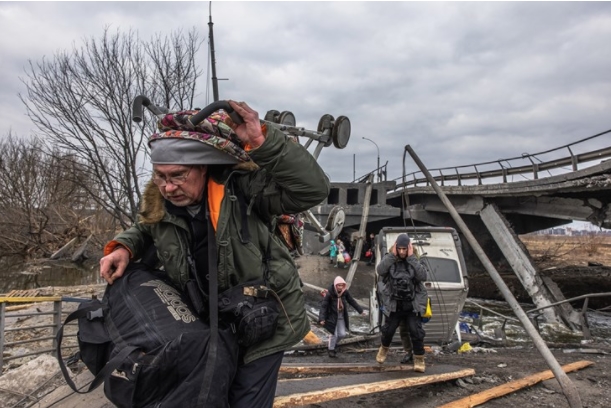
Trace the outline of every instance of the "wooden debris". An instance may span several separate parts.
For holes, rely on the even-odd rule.
[[[72,256],[71,261],[77,263],[82,262],[85,258],[85,252],[87,248],[87,245],[93,236],[92,234],[88,236],[88,237],[75,251]]]
[[[551,370],[547,370],[518,380],[512,381],[477,394],[474,394],[456,401],[443,405],[437,408],[471,408],[483,404],[492,399],[500,397],[555,377]],[[594,364],[592,361],[579,361],[561,367],[565,373],[582,369]]]
[[[463,369],[463,370],[445,373],[429,375],[422,375],[375,382],[368,382],[330,388],[315,391],[298,393],[282,396],[277,396],[274,401],[273,408],[279,408],[299,406],[358,396],[367,394],[423,385],[433,383],[447,381],[463,377],[475,375],[474,369]],[[317,379],[319,385],[321,379]],[[374,375],[372,374],[363,374],[366,375]]]
[[[40,294],[39,290],[35,289],[32,289],[28,290],[13,290],[4,296],[7,297],[35,297],[40,295]]]
[[[61,301],[63,297],[59,296],[42,296],[38,297],[0,297],[0,303],[28,303],[36,302]]]
[[[5,310],[8,312],[12,311],[16,311],[29,308],[29,307],[33,305],[31,303],[27,303],[27,304],[11,306],[7,306]]]
[[[51,255],[50,260],[55,260],[61,258],[61,257],[66,255],[67,253],[77,241],[76,237],[71,240],[65,245],[61,248]]]
[[[39,297],[42,295],[38,289],[31,289],[29,290],[13,290],[7,294],[0,295],[0,302],[5,303],[28,303],[24,304],[12,306],[7,306],[5,310],[8,311],[15,311],[27,308],[31,306],[32,302],[49,300],[49,297]]]
[[[373,361],[371,364],[343,363],[313,364],[308,365],[302,364],[296,364],[286,363],[281,366],[279,373],[282,374],[308,374],[357,373],[373,373],[399,371],[413,371],[413,366],[410,364],[405,364],[389,365],[387,364],[381,365]]]

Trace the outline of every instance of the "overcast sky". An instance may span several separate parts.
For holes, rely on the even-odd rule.
[[[218,77],[230,79],[220,82],[220,99],[245,100],[263,116],[268,109],[293,111],[298,125],[314,131],[322,114],[345,115],[351,120],[352,136],[346,149],[324,148],[318,160],[333,181],[352,181],[355,156],[357,177],[376,167],[377,148],[363,136],[378,143],[381,163],[389,162],[389,179],[400,177],[404,146],[410,144],[430,169],[506,158],[550,149],[611,129],[611,2],[580,3],[558,2],[528,3],[471,2],[467,3],[355,2],[213,2],[212,6]],[[197,27],[206,38],[209,2],[143,2],[131,3],[95,2],[0,2],[0,138],[9,133],[27,136],[35,132],[17,95],[25,90],[20,80],[29,61],[51,58],[58,51],[81,45],[84,37],[99,37],[105,26],[126,31],[131,28],[147,39],[154,33],[167,33],[180,27]],[[585,148],[611,145],[611,135],[607,135]],[[199,88],[201,105],[206,103],[206,78],[202,78]],[[206,44],[198,57],[203,69],[207,63]],[[406,162],[407,172],[418,169],[408,155]]]

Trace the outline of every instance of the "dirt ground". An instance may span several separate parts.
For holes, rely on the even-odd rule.
[[[474,369],[476,374],[470,378],[326,402],[308,406],[326,408],[371,407],[389,407],[406,406],[418,408],[435,407],[484,391],[502,384],[550,369],[538,350],[529,343],[523,346],[511,348],[473,348],[478,352],[460,353],[445,351],[427,354],[425,363],[431,367],[435,365],[448,365]],[[611,238],[597,239],[594,246],[584,239],[537,237],[525,237],[525,244],[536,262],[537,266],[556,281],[567,298],[593,292],[611,292]],[[608,390],[611,385],[611,343],[609,339],[596,339],[591,343],[558,345],[550,350],[561,365],[584,360],[593,361],[594,365],[568,375],[579,393],[583,407],[611,407],[611,394]],[[484,407],[570,407],[557,379],[551,379],[486,403]],[[343,346],[338,359],[330,359],[324,350],[285,357],[285,362],[334,363],[374,362],[378,340],[367,344]],[[346,277],[348,270],[332,268],[326,258],[314,255],[306,255],[297,260],[301,277],[306,282],[326,288],[337,274]],[[354,297],[365,302],[374,279],[373,268],[360,261],[351,290]],[[488,297],[502,300],[493,282],[487,277],[476,277],[477,283],[475,288],[471,276],[469,296]],[[526,295],[520,296],[521,286],[515,277],[503,276],[520,301],[531,301]],[[394,347],[389,355],[387,363],[398,363],[403,355],[399,347]],[[309,302],[314,302],[319,295],[312,290],[306,293]],[[324,380],[326,386],[333,387],[332,377]],[[588,252],[587,248],[597,248]]]
[[[545,361],[536,349],[530,347],[509,349],[495,348],[485,352],[455,353],[443,352],[437,355],[426,354],[426,363],[428,368],[442,364],[475,369],[475,375],[464,379],[390,391],[309,405],[307,407],[335,408],[361,407],[390,407],[433,408],[489,389],[513,380],[519,379],[549,369]],[[594,365],[568,375],[578,391],[583,407],[596,408],[605,408],[611,406],[611,394],[608,390],[611,385],[611,359],[608,354],[565,353],[562,349],[553,349],[553,354],[561,365],[583,360],[593,361]],[[495,408],[518,407],[525,408],[554,407],[570,407],[559,384],[554,378],[499,398],[492,400],[481,406]],[[344,346],[337,359],[329,359],[325,352],[299,357],[286,356],[285,362],[370,362],[375,361],[375,351],[361,352],[351,352],[359,350],[353,346]],[[398,363],[403,355],[399,348],[390,352],[387,363]],[[600,343],[586,346],[602,351],[611,352],[611,345]],[[325,386],[333,387],[333,379],[325,379]]]
[[[438,349],[426,355],[426,366],[447,365],[475,369],[475,375],[464,379],[337,400],[308,406],[326,408],[369,407],[434,407],[549,369],[543,357],[529,342],[519,348],[484,348],[475,346],[472,352],[459,354],[443,349]],[[594,365],[568,375],[580,395],[583,407],[611,407],[611,394],[608,390],[611,385],[611,340],[599,338],[590,343],[557,345],[551,350],[561,365],[583,360],[593,361]],[[609,267],[611,261],[605,258],[611,251],[607,248],[597,252],[599,256],[576,260],[576,265],[559,262],[560,258],[554,258],[560,268],[550,269],[550,265],[542,264],[555,280],[566,276],[566,281],[575,283],[575,275],[583,280],[586,275],[592,278],[580,294],[603,290],[610,282]],[[523,408],[546,407],[569,407],[568,403],[557,381],[552,379],[490,401],[482,406],[489,407],[519,406]],[[285,363],[374,363],[379,338],[371,341],[341,346],[338,359],[329,359],[325,349],[290,353],[285,356]],[[296,259],[303,282],[326,288],[337,274],[346,277],[349,269],[338,269],[329,264],[327,258],[314,255],[306,255]],[[373,268],[360,261],[351,289],[353,296],[366,304],[373,281]],[[17,381],[21,388],[5,390],[0,388],[0,407],[20,407],[31,406],[31,400],[18,405],[8,402],[7,395],[13,397],[12,401],[22,399],[17,393],[29,391],[25,387],[27,377]],[[94,293],[101,293],[102,287],[89,286],[78,288],[48,288],[48,294],[89,296]],[[392,347],[386,364],[398,363],[402,357],[399,347]],[[7,321],[7,327],[34,325],[32,318]],[[306,289],[306,297],[310,305],[320,301],[320,296],[316,290]],[[321,379],[321,388],[333,387],[333,376]],[[56,387],[62,383],[61,374],[48,384],[48,388]],[[587,262],[599,262],[604,266],[587,266]],[[537,249],[532,249],[533,257],[537,259]],[[540,241],[526,244],[532,248]],[[9,365],[16,369],[17,361]],[[555,254],[565,253],[558,249]]]

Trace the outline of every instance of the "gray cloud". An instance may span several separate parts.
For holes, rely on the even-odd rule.
[[[400,177],[404,145],[410,144],[429,168],[487,161],[541,151],[586,137],[610,128],[611,94],[611,4],[604,2],[587,3],[523,2],[509,3],[331,2],[221,2],[212,4],[218,76],[230,80],[220,82],[220,98],[246,100],[263,115],[269,109],[294,111],[299,125],[313,130],[324,113],[349,116],[352,126],[352,138],[346,150],[324,149],[319,160],[327,173],[336,181],[352,180],[355,155],[358,177],[376,165],[377,148],[362,136],[372,139],[379,145],[381,162],[389,161],[389,178]],[[0,132],[12,131],[27,135],[32,131],[16,94],[24,90],[18,79],[29,59],[36,61],[81,43],[83,37],[99,36],[105,26],[123,30],[133,28],[145,39],[157,32],[168,33],[177,27],[198,27],[204,37],[207,33],[208,3],[195,2],[77,3],[4,3],[0,3],[0,45],[2,52],[0,86]],[[199,85],[201,105],[210,99],[203,80]],[[207,64],[205,44],[198,58],[203,68]],[[409,157],[405,160],[409,172],[417,169]]]

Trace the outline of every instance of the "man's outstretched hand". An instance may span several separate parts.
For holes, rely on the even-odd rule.
[[[125,248],[119,246],[110,254],[100,259],[100,276],[107,281],[108,284],[112,284],[117,279],[123,275],[126,268],[129,263],[130,255],[129,251]]]

